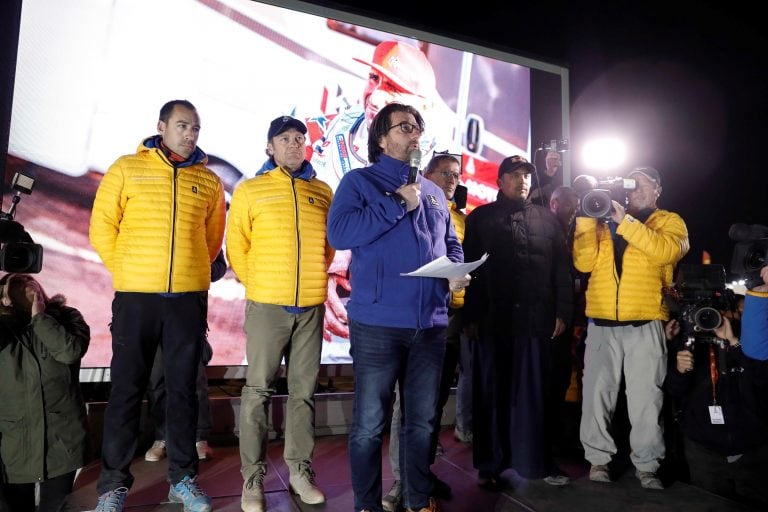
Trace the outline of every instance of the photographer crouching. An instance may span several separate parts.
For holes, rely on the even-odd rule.
[[[764,266],[760,273],[763,283],[747,292],[742,320],[741,341],[736,335],[729,319],[723,315],[720,325],[712,330],[716,338],[706,337],[689,341],[690,337],[680,336],[681,326],[677,320],[670,321],[666,327],[667,338],[672,340],[670,351],[670,366],[664,386],[675,402],[692,484],[724,497],[765,510],[768,505],[768,488],[765,484],[765,468],[768,464],[768,266]]]

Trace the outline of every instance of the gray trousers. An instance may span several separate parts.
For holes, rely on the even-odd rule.
[[[580,438],[585,451],[585,458],[593,465],[607,465],[617,450],[609,429],[616,405],[622,374],[625,378],[628,413],[631,426],[630,438],[631,460],[638,470],[655,472],[665,454],[661,416],[663,400],[662,386],[667,372],[667,350],[662,321],[657,320],[638,326],[626,326],[604,327],[590,323],[587,331],[583,388],[582,417],[580,427]]]
[[[248,363],[246,374],[246,383],[241,394],[240,427],[240,439],[241,473],[247,482],[256,472],[266,472],[266,451],[269,427],[268,422],[269,409],[282,359],[285,357],[288,394],[286,406],[284,459],[291,473],[296,473],[301,462],[311,463],[314,446],[314,398],[320,363],[325,305],[319,305],[306,312],[297,314],[289,313],[280,306],[247,301],[244,327],[247,338],[246,354]]]

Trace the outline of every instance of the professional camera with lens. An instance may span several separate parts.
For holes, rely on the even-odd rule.
[[[41,245],[34,243],[31,237],[21,224],[13,220],[16,207],[20,201],[22,193],[30,195],[34,184],[34,179],[16,172],[12,180],[11,185],[15,193],[12,199],[12,205],[7,213],[0,211],[0,270],[13,273],[37,273],[41,271],[43,258],[43,249]]]
[[[749,289],[764,283],[759,273],[761,269],[768,264],[768,227],[756,224],[751,225],[745,224],[733,224],[729,230],[729,237],[736,242],[732,256],[730,271],[745,281],[745,286]]]
[[[580,175],[574,179],[572,187],[580,196],[580,215],[590,217],[609,220],[612,207],[613,199],[624,206],[628,205],[628,193],[636,189],[636,180],[627,178],[615,177],[604,178],[599,180],[589,175]]]
[[[711,264],[707,265],[681,264],[673,287],[666,291],[666,303],[673,317],[679,321],[682,333],[688,343],[695,341],[720,342],[712,332],[722,321],[721,311],[733,309],[735,302],[735,297],[732,290],[726,288],[726,275],[724,266]]]

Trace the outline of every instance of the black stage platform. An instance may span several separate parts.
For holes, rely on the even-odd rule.
[[[657,512],[708,511],[717,512],[746,511],[751,510],[680,482],[673,482],[663,491],[646,490],[641,488],[631,469],[627,470],[612,484],[593,483],[587,479],[588,465],[583,460],[559,459],[561,468],[574,479],[569,486],[553,487],[541,481],[520,480],[511,470],[504,474],[511,484],[504,491],[496,493],[478,487],[472,463],[471,446],[454,440],[451,428],[441,433],[441,442],[446,452],[433,467],[434,472],[453,488],[453,499],[441,502],[443,512],[589,511],[612,512]],[[350,480],[346,435],[318,437],[313,465],[317,474],[316,482],[327,493],[327,504],[314,506],[305,505],[288,492],[288,471],[282,460],[282,441],[269,443],[269,470],[265,482],[269,511],[280,512],[303,511],[353,512],[353,499]],[[213,459],[200,463],[200,483],[212,497],[215,511],[238,512],[242,480],[239,470],[239,454],[236,446],[230,444],[226,446],[214,446],[216,451]],[[126,503],[127,512],[172,511],[181,512],[181,505],[167,503],[168,485],[165,480],[166,462],[144,462],[143,450],[132,466],[136,481]],[[91,511],[95,506],[97,498],[95,486],[100,464],[95,462],[83,469],[76,482],[76,489],[65,505],[65,511]],[[384,491],[388,490],[392,480],[387,457],[384,452]]]

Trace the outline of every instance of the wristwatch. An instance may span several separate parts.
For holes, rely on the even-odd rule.
[[[400,204],[400,206],[407,209],[407,203],[405,199],[402,195],[397,192],[393,192],[395,193],[392,193],[392,197]]]

